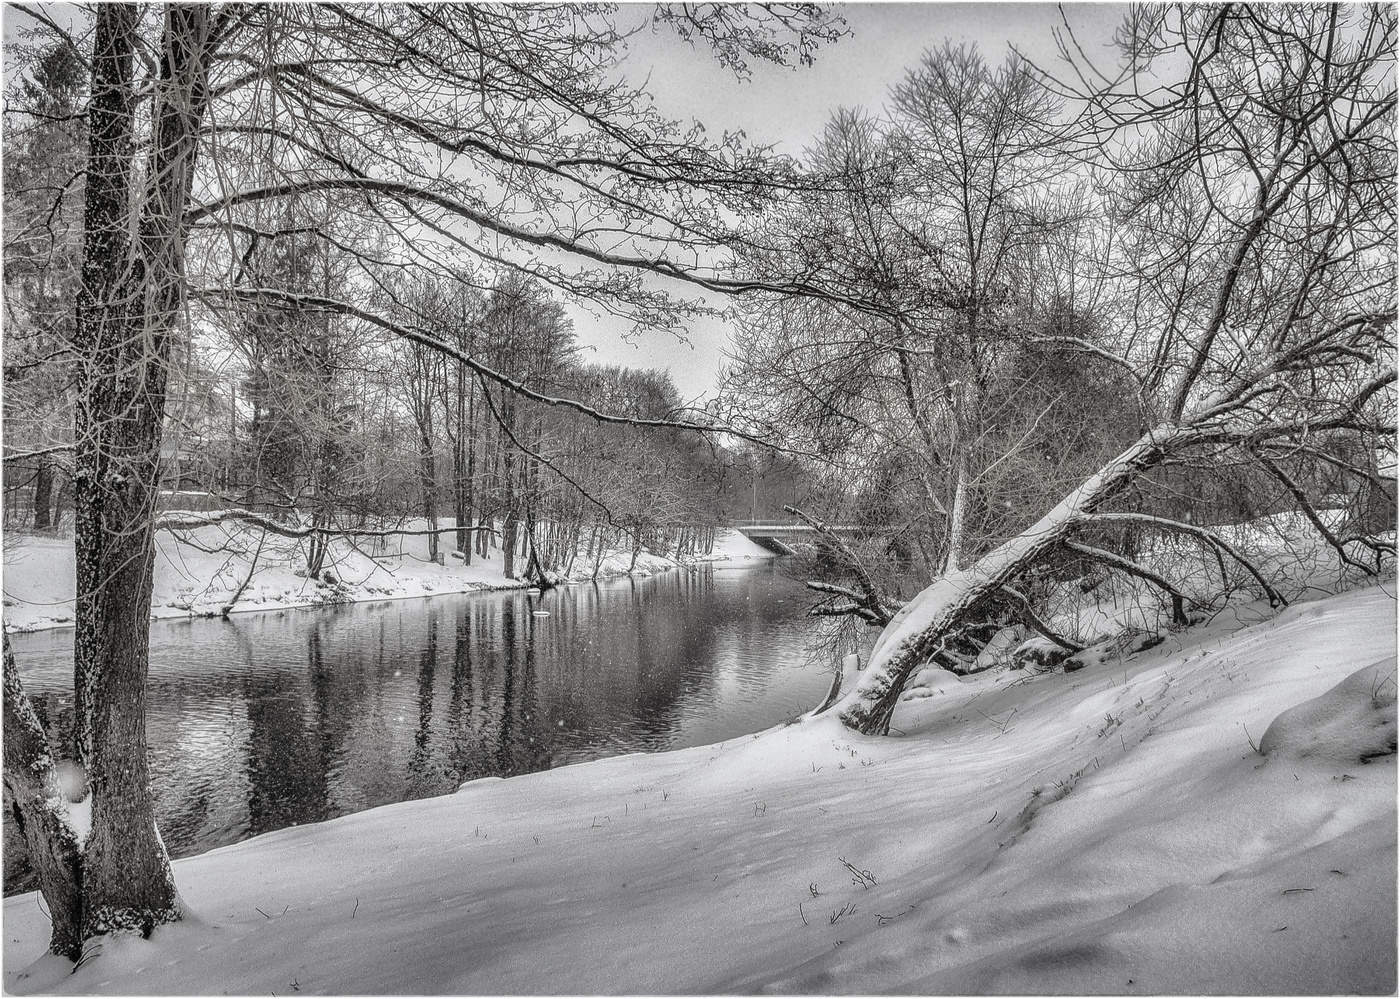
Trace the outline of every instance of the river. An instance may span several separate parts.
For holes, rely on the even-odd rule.
[[[461,782],[487,776],[509,776],[633,751],[658,751],[725,740],[770,727],[816,705],[831,677],[805,653],[807,596],[772,563],[671,571],[652,577],[564,587],[538,595],[509,591],[152,623],[147,727],[158,824],[172,856],[185,856],[287,826],[323,820],[393,802],[452,792]],[[61,743],[68,738],[72,718],[71,629],[12,636],[26,688]]]

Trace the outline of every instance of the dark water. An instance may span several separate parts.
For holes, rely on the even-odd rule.
[[[571,586],[534,597],[518,592],[353,605],[152,624],[147,736],[161,832],[173,856],[187,855],[294,824],[317,821],[391,802],[452,792],[462,781],[490,775],[507,776],[626,752],[663,750],[722,740],[766,728],[817,704],[830,676],[805,661],[804,591],[770,566],[675,571],[644,579]],[[28,690],[61,739],[71,728],[71,630],[14,636],[14,647]]]

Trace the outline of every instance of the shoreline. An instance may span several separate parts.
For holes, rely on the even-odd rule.
[[[341,552],[334,565],[336,583],[313,581],[289,563],[268,562],[259,567],[248,593],[226,612],[224,608],[232,593],[215,585],[223,576],[242,577],[246,571],[230,572],[231,554],[223,566],[175,548],[178,560],[159,547],[149,621],[191,620],[288,610],[529,589],[533,586],[523,579],[508,579],[499,573],[499,562],[489,557],[465,567],[461,562],[433,563],[411,551],[400,551],[397,566],[390,568],[387,559],[355,561],[353,552]],[[7,545],[4,573],[5,633],[15,635],[75,628],[71,537],[20,536],[15,558]],[[639,577],[706,564],[770,561],[774,556],[722,550],[718,542],[715,551],[683,561],[643,551],[631,571],[618,567],[624,559],[614,554],[601,559],[601,572],[558,581],[557,586]]]
[[[432,994],[1084,994],[1133,979],[1152,994],[1393,992],[1395,977],[1395,754],[1372,755],[1395,700],[1372,693],[1394,679],[1394,603],[1386,589],[1370,587],[1301,602],[1255,623],[1220,618],[1118,662],[1092,663],[1073,676],[992,671],[961,679],[930,670],[899,704],[900,738],[857,737],[830,715],[685,750],[615,756],[512,777],[469,780],[450,793],[278,830],[173,862],[189,918],[152,934],[106,939],[100,958],[79,965],[43,954],[49,924],[32,892],[5,898],[5,984],[10,994],[278,992]],[[1268,756],[1250,748],[1240,726],[1272,742]]]

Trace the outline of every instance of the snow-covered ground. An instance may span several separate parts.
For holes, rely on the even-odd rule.
[[[995,670],[964,679],[926,672],[894,715],[895,738],[856,737],[829,715],[726,743],[664,754],[627,756],[509,779],[471,782],[454,795],[394,805],[313,826],[283,830],[174,864],[189,918],[146,939],[111,939],[78,968],[43,954],[49,928],[34,894],[4,900],[4,984],[11,993],[757,993],[1390,993],[1396,989],[1396,606],[1392,584],[1299,603],[1276,615],[1249,604],[1128,658],[1097,661],[1072,674]]]
[[[336,540],[325,563],[336,582],[306,578],[301,543],[269,536],[260,552],[256,533],[234,531],[218,526],[182,532],[183,543],[166,530],[157,533],[152,608],[153,619],[219,614],[255,569],[232,611],[237,613],[330,603],[383,600],[526,586],[523,581],[504,577],[500,549],[492,549],[489,559],[474,558],[470,567],[449,555],[442,566],[428,560],[426,536],[401,536],[376,549],[370,541],[357,547]],[[75,569],[72,537],[8,534],[5,539],[3,586],[5,627],[16,631],[72,626],[74,613]],[[722,561],[773,557],[737,532],[719,531],[713,552],[699,560]],[[611,551],[599,563],[600,579],[628,573],[631,551]],[[647,575],[677,566],[676,560],[644,551],[639,554],[633,574]],[[572,581],[591,579],[594,563],[580,553],[568,578]],[[451,536],[443,537],[443,551],[452,549]],[[517,558],[516,572],[524,573],[525,561]]]

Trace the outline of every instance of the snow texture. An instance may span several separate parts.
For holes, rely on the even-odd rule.
[[[11,993],[723,993],[1392,993],[1396,987],[1396,754],[1381,751],[1394,727],[1395,600],[1387,588],[1372,587],[1295,605],[1280,614],[1243,609],[1168,636],[1161,645],[1067,675],[998,669],[964,678],[927,672],[916,680],[935,694],[899,703],[892,738],[854,737],[830,714],[726,743],[655,755],[631,755],[464,787],[457,793],[280,831],[174,863],[191,918],[142,938],[112,938],[78,968],[43,954],[49,926],[34,894],[4,900],[4,984]]]

